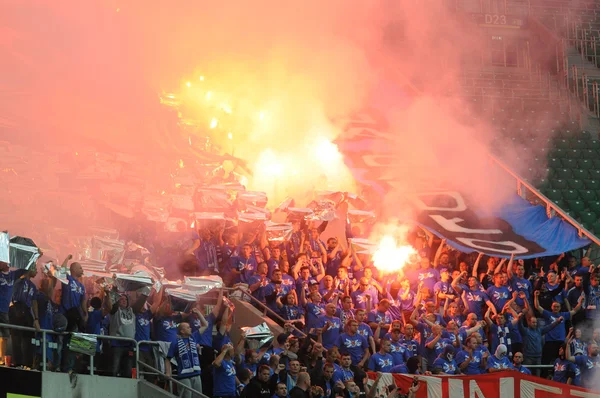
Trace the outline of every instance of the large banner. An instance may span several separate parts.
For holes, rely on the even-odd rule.
[[[589,239],[579,237],[576,228],[557,217],[548,218],[544,206],[534,206],[517,195],[511,196],[503,206],[490,212],[485,212],[459,192],[448,191],[415,194],[410,196],[410,200],[418,211],[416,222],[435,234],[446,239],[451,246],[463,252],[471,252],[476,251],[500,257],[509,257],[514,253],[516,258],[531,258],[555,255],[579,248],[590,244]]]
[[[440,191],[444,187],[431,186],[425,182],[419,186],[415,180],[414,188],[417,193],[403,194],[407,204],[415,210],[407,213],[416,214],[410,221],[415,222],[440,237],[445,238],[450,246],[467,253],[475,251],[499,257],[509,257],[513,254],[522,259],[556,255],[591,244],[589,239],[581,237],[573,226],[557,217],[548,218],[544,206],[534,206],[517,195],[507,195],[502,205],[493,209],[481,208],[478,203],[464,192],[448,191]],[[374,191],[383,196],[387,194],[400,192],[406,182],[400,183],[396,176],[401,175],[404,168],[410,168],[395,154],[390,152],[394,138],[386,129],[385,121],[371,113],[361,113],[348,123],[345,133],[338,139],[337,144],[354,176],[360,183],[370,186]]]
[[[551,381],[513,371],[473,376],[418,376],[420,387],[417,393],[417,398],[523,398],[557,398],[582,397],[587,398],[600,397],[600,393],[585,389]],[[386,397],[385,389],[391,385],[397,385],[402,394],[407,394],[415,376],[396,374],[383,374],[378,386],[378,392],[376,397]],[[370,373],[369,378],[374,379],[376,374]]]

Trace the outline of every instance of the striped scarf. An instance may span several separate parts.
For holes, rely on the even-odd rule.
[[[499,344],[504,344],[507,348],[507,356],[512,357],[512,353],[510,333],[509,327],[508,327],[506,323],[502,328],[502,326],[498,326],[498,330],[497,332],[498,336]]]
[[[201,371],[197,347],[196,343],[192,337],[188,338],[189,346],[189,350],[183,338],[179,337],[177,340],[179,357],[183,368],[179,370],[179,374],[182,375]]]

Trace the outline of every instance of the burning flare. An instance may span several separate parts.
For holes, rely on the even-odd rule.
[[[385,273],[394,273],[402,269],[409,260],[412,255],[416,253],[415,249],[409,245],[399,245],[396,239],[390,235],[383,236],[378,245],[376,250],[373,255],[373,263],[377,269]]]

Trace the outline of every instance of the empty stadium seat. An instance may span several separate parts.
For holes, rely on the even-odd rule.
[[[587,227],[588,226],[593,226],[597,221],[597,215],[593,212],[584,212],[580,213],[578,218],[583,225]]]
[[[547,198],[555,202],[561,199],[562,199],[562,195],[561,191],[554,189],[545,189],[543,193]]]
[[[600,190],[600,180],[592,179],[587,179],[585,180],[584,181],[585,190],[596,191]]]
[[[583,189],[585,188],[584,183],[582,180],[572,179],[567,180],[567,181],[569,188],[574,189]]]
[[[569,187],[568,180],[569,179],[551,179],[550,181],[552,189],[565,189]]]
[[[568,207],[569,209],[579,213],[585,211],[586,207],[586,206],[585,202],[577,200],[569,200],[567,201]]]
[[[562,164],[565,169],[574,169],[578,167],[576,158],[563,158],[565,159],[561,159]]]
[[[573,176],[570,169],[563,168],[561,169],[555,169],[554,172],[554,177],[560,179],[565,180],[573,178]]]
[[[576,190],[567,189],[563,189],[560,191],[563,199],[570,200],[574,200],[579,199],[579,192]]]
[[[597,199],[596,191],[588,190],[578,190],[579,195],[582,200],[589,202]]]
[[[600,201],[590,201],[586,203],[589,210],[597,214],[600,214]]]
[[[595,167],[594,166],[593,160],[589,159],[578,159],[577,163],[579,168],[589,170]]]
[[[588,170],[584,169],[572,169],[571,172],[574,178],[578,179],[579,180],[584,180],[589,179],[589,174]]]

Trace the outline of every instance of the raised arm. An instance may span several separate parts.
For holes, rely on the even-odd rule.
[[[477,258],[473,266],[472,276],[473,276],[476,278],[478,278],[478,269],[480,261],[483,255],[483,253],[479,253]]]
[[[442,239],[440,244],[436,252],[433,263],[434,268],[437,268],[439,264],[439,260],[440,258],[446,243],[446,239]]]
[[[539,299],[540,291],[538,290],[534,292],[534,306],[535,308],[538,312],[543,313],[544,309],[539,303]]]
[[[208,323],[202,313],[198,308],[194,308],[193,307],[192,312],[197,315],[200,321],[201,326],[198,330],[199,335],[200,334],[202,334],[207,330],[208,326]]]
[[[507,260],[506,258],[503,258],[498,264],[494,271],[494,274],[496,274],[500,273],[504,264]]]
[[[513,269],[514,258],[515,254],[513,253],[510,258],[507,268],[507,274],[509,279],[510,279],[514,276]]]

